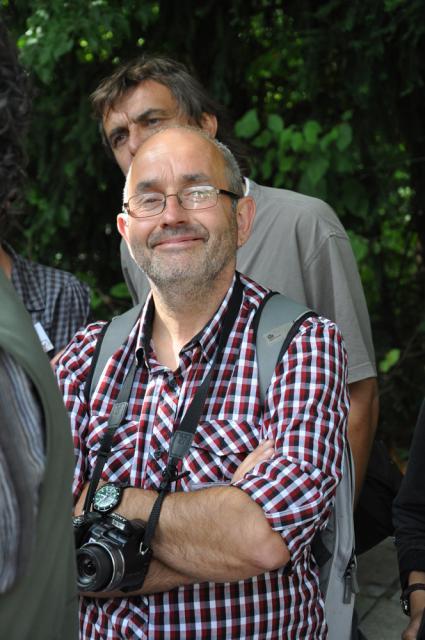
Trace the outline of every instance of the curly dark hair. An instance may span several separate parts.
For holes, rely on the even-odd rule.
[[[28,75],[18,61],[16,49],[12,43],[4,23],[0,19],[0,147],[1,151],[0,160],[0,239],[3,238],[11,215],[11,203],[17,200],[20,194],[22,181],[25,175],[26,158],[23,144],[29,118],[30,96],[30,88]]]

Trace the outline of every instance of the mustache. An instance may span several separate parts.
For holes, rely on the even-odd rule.
[[[176,227],[172,227],[165,229],[153,231],[150,235],[147,243],[149,248],[152,248],[156,245],[171,238],[175,238],[191,235],[206,241],[209,239],[209,232],[201,224],[182,224]]]

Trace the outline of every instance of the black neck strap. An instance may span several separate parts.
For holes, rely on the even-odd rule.
[[[129,398],[135,374],[138,359],[134,359],[120,389],[116,400],[114,403],[109,416],[106,430],[101,440],[98,453],[96,458],[96,462],[84,503],[83,512],[85,513],[89,510],[105,464],[109,456],[112,446],[114,433],[123,420],[127,412]]]
[[[162,502],[172,483],[178,476],[177,466],[189,450],[202,412],[214,369],[228,341],[229,336],[239,312],[242,303],[243,289],[238,273],[236,273],[235,283],[224,318],[218,346],[210,367],[181,421],[176,428],[171,440],[168,463],[163,473],[163,480],[160,486],[160,494],[157,503],[163,492],[156,519],[152,520],[153,509],[147,525],[146,533],[151,532],[148,538],[149,547],[157,522]],[[126,415],[128,404],[137,364],[137,359],[135,358],[124,380],[110,414],[106,430],[101,441],[94,469],[84,503],[83,512],[89,511],[96,490],[105,464],[111,451],[114,433]]]
[[[151,554],[150,547],[158,521],[163,501],[170,488],[171,484],[178,479],[178,464],[186,455],[189,450],[194,437],[203,408],[215,366],[221,359],[222,353],[225,347],[241,307],[243,291],[238,272],[234,287],[224,319],[218,346],[209,370],[172,437],[170,447],[168,462],[164,471],[159,494],[154,504],[147,523],[142,548],[142,553]],[[144,576],[147,572],[147,566]]]

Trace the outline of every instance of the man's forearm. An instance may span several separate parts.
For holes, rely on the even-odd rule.
[[[368,378],[349,385],[350,399],[350,408],[348,422],[348,437],[354,461],[356,481],[355,492],[355,504],[357,502],[365,476],[367,466],[373,441],[376,431],[379,409],[379,403],[377,382],[375,378]]]
[[[155,558],[177,572],[188,576],[195,582],[211,581],[224,582],[245,579],[284,566],[289,560],[289,553],[280,535],[272,530],[259,506],[240,490],[233,487],[221,487],[202,490],[190,493],[180,492],[170,494],[165,498],[152,546]],[[128,488],[124,493],[124,498],[119,509],[120,513],[130,519],[140,518],[144,521],[148,520],[157,492]]]

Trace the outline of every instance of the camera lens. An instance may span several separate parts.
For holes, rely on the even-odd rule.
[[[81,591],[100,591],[106,587],[111,580],[113,573],[113,565],[111,557],[101,546],[93,544],[88,544],[77,550],[77,580],[78,586]]]

